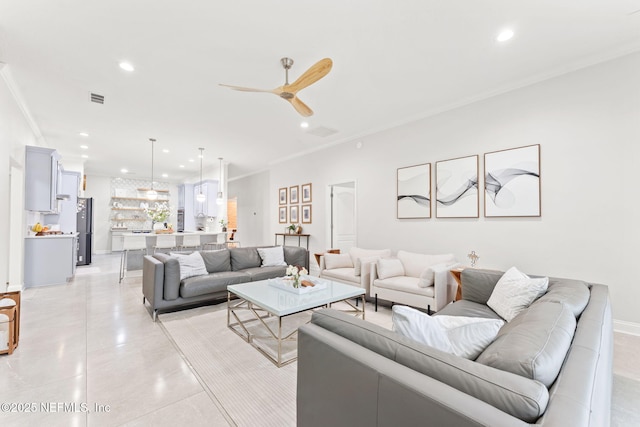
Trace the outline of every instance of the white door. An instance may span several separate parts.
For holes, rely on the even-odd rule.
[[[356,221],[356,205],[355,182],[350,182],[332,185],[330,189],[331,205],[331,248],[336,249],[340,249],[341,253],[348,253],[350,248],[356,246],[356,232],[357,228]]]

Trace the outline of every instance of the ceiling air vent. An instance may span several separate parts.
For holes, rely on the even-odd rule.
[[[338,131],[334,129],[328,128],[323,126],[319,126],[312,129],[309,129],[306,133],[320,137],[327,137],[337,133]]]
[[[105,96],[90,92],[90,101],[96,103],[100,104],[104,104],[104,97]]]

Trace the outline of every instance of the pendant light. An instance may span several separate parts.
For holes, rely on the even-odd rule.
[[[216,204],[218,205],[222,205],[224,201],[223,199],[222,184],[222,175],[223,177],[222,170],[222,164],[223,158],[221,157],[219,158],[220,168],[220,178],[218,186],[219,191],[218,191],[217,195]]]
[[[196,197],[197,202],[201,203],[205,202],[206,198],[205,194],[202,193],[202,172],[203,152],[204,148],[199,148],[200,152],[200,180],[199,193]]]
[[[157,139],[151,138],[148,139],[151,141],[151,186],[150,190],[147,191],[147,198],[151,200],[156,200],[158,196],[158,194],[154,189],[154,144],[156,140]]]

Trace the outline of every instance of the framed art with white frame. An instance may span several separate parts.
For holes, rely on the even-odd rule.
[[[289,204],[295,204],[299,203],[298,193],[299,187],[298,185],[289,187]]]
[[[426,218],[431,218],[431,163],[426,163],[413,166],[405,167],[397,169],[397,219],[403,219]]]
[[[280,188],[279,191],[279,205],[286,205],[287,203],[287,189],[286,187],[284,188]]]
[[[533,145],[487,153],[484,156],[485,190],[484,205],[485,217],[541,217],[541,186],[540,163],[540,144]]]
[[[302,210],[301,214],[302,218],[302,223],[308,224],[312,223],[312,207],[311,203],[306,205],[302,205]]]
[[[287,223],[287,207],[285,206],[280,206],[279,209],[279,223]]]
[[[298,216],[299,208],[296,204],[296,206],[290,206],[289,215],[289,221],[293,224],[300,222]]]
[[[478,175],[479,161],[479,155],[471,156],[436,162],[436,218],[479,218],[479,211]]]

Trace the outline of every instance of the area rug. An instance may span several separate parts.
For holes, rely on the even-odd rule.
[[[279,369],[262,354],[227,327],[227,312],[225,303],[214,306],[199,307],[194,309],[160,315],[159,320],[178,347],[211,396],[218,402],[219,406],[237,426],[296,426],[296,384],[297,366],[296,361]],[[390,310],[383,310],[375,314],[368,303],[366,319],[390,328]],[[307,312],[284,319],[283,328],[289,330],[307,322],[311,314]],[[260,325],[256,323],[249,328],[253,332],[259,332]]]

